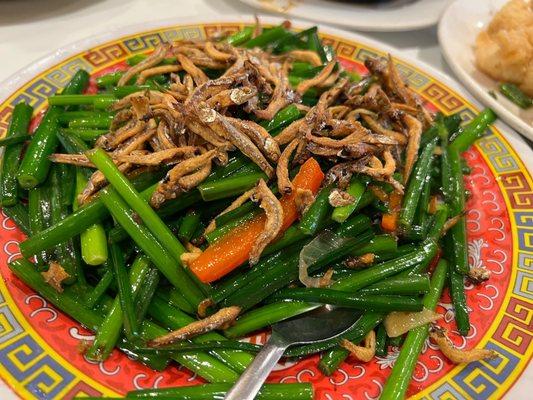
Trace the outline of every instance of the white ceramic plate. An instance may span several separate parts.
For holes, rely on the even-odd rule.
[[[457,0],[447,8],[440,22],[438,32],[439,40],[444,57],[461,82],[472,92],[477,99],[485,105],[492,108],[498,115],[502,119],[519,132],[529,139],[533,141],[533,107],[525,111],[497,92],[497,82],[477,69],[475,65],[474,46],[477,35],[490,21],[495,14],[508,0]],[[496,100],[489,93],[492,89],[496,94]]]
[[[290,16],[366,31],[406,31],[424,28],[436,24],[445,8],[451,0],[396,0],[364,3],[346,0],[342,1],[336,0],[239,0],[242,2],[266,11],[275,12]],[[289,4],[288,8],[283,6]]]

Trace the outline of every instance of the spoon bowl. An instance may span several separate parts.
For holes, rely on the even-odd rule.
[[[313,344],[332,339],[341,335],[353,326],[359,319],[361,314],[354,310],[335,308],[329,305],[321,306],[317,305],[316,309],[296,317],[274,324],[270,338],[252,362],[227,394],[224,400],[253,400],[268,376],[287,348],[299,344]]]

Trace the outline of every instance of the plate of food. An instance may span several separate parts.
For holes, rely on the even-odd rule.
[[[399,31],[406,31],[426,28],[437,24],[445,8],[450,2],[449,0],[373,0],[366,1],[348,0],[241,0],[242,2],[265,11],[286,15],[295,18],[301,18],[357,30],[386,32]]]
[[[491,0],[485,1],[454,2],[445,12],[439,26],[439,40],[444,57],[461,82],[484,104],[492,108],[506,122],[529,139],[533,141],[533,46],[531,42],[533,21],[533,3],[528,0]]]
[[[258,399],[456,398],[501,398],[516,384],[524,394],[531,385],[520,379],[532,355],[530,274],[533,184],[520,155],[531,162],[531,152],[506,125],[496,124],[494,112],[478,108],[448,79],[424,64],[405,58],[379,42],[331,28],[319,30],[301,23],[264,18],[262,26],[236,17],[212,22],[166,21],[120,29],[61,48],[18,73],[0,88],[2,162],[0,260],[0,378],[21,398],[69,399],[78,397],[222,399],[268,338],[270,326],[328,304],[361,315],[341,336],[322,343],[290,347],[261,390]]]

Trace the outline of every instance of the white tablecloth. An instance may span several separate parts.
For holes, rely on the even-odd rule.
[[[235,0],[57,0],[1,0],[0,5],[0,53],[2,61],[0,65],[0,81],[5,79],[23,67],[54,49],[94,34],[126,25],[175,17],[201,16],[212,17],[218,15],[243,15],[252,14],[258,11]],[[435,27],[418,31],[403,33],[373,33],[368,35],[403,50],[408,54],[423,60],[436,67],[449,72],[439,52]]]
[[[89,36],[124,26],[174,17],[184,18],[189,17],[212,19],[218,15],[251,15],[258,11],[235,0],[4,0],[0,0],[0,81],[5,80],[22,68],[57,48]],[[451,76],[453,75],[440,54],[435,27],[417,31],[400,33],[365,33],[370,37],[396,47],[407,55],[423,61]],[[505,398],[522,399],[528,398],[525,388],[526,383],[531,390],[533,379],[533,373],[531,365],[527,372]],[[13,394],[0,380],[0,399],[13,399]]]

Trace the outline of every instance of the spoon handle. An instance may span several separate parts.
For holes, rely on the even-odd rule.
[[[224,400],[253,400],[270,373],[284,353],[288,346],[280,336],[273,334],[252,362],[246,369],[234,385],[226,395]]]

